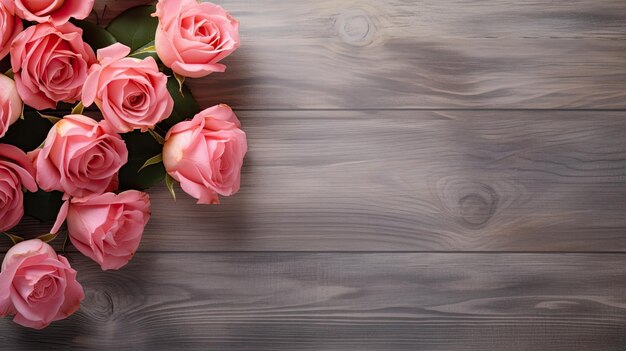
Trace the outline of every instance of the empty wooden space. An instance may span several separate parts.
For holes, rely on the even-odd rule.
[[[227,61],[228,72],[191,82],[195,95],[208,103],[227,102],[237,109],[287,109],[310,108],[356,109],[439,108],[626,108],[626,43],[624,39],[626,8],[621,0],[533,1],[489,0],[306,0],[298,1],[276,0],[225,0],[218,3],[234,13],[241,22],[242,48]],[[96,12],[105,14],[104,22],[131,4],[148,4],[150,0],[100,1]],[[108,11],[101,10],[106,2]]]
[[[164,186],[151,190],[153,216],[138,254],[126,268],[106,273],[71,249],[68,253],[88,294],[79,313],[36,333],[1,319],[0,346],[10,349],[76,349],[351,350],[625,350],[626,333],[626,4],[620,0],[533,1],[391,0],[218,1],[241,21],[242,48],[226,60],[228,72],[189,82],[204,108],[223,101],[236,108],[250,143],[240,193],[217,206],[197,206],[180,191],[175,204]],[[152,1],[97,1],[96,12],[104,23],[129,6]],[[27,219],[19,230],[34,233],[47,228]]]
[[[270,350],[491,350],[622,350],[626,340],[626,276],[621,255],[557,254],[511,254],[384,253],[142,253],[125,270],[104,274],[93,264],[75,254],[73,263],[89,269],[80,277],[89,288],[84,306],[79,314],[39,332],[26,331],[8,322],[1,337],[3,347],[33,349],[45,344],[47,348],[133,349]]]

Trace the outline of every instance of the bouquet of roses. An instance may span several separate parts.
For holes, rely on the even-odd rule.
[[[15,323],[39,329],[76,312],[85,294],[70,263],[49,245],[62,231],[78,251],[97,262],[103,270],[118,269],[127,264],[137,250],[150,214],[149,196],[143,191],[163,180],[174,196],[174,183],[179,182],[183,191],[197,199],[199,204],[218,204],[220,195],[230,196],[239,190],[241,166],[247,149],[246,137],[235,114],[228,105],[217,105],[202,111],[184,83],[185,78],[200,78],[227,68],[219,62],[239,47],[238,22],[220,6],[195,0],[160,0],[156,5],[131,8],[112,20],[106,28],[85,20],[93,12],[94,0],[0,0],[0,67],[5,66],[0,75],[0,228],[15,244],[7,253],[2,263],[0,278],[0,316],[14,316]],[[7,232],[17,225],[24,214],[52,223],[50,233],[28,240]]]

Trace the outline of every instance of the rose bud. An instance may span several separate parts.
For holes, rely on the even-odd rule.
[[[19,94],[26,104],[38,110],[55,108],[58,102],[74,103],[80,100],[82,91],[90,66],[95,62],[95,55],[92,49],[82,39],[82,30],[70,23],[55,27],[50,24],[39,24],[28,28],[16,37],[10,50],[12,67]]]
[[[178,123],[168,132],[163,149],[163,162],[169,175],[180,182],[182,189],[187,193],[198,200],[198,204],[215,204],[219,203],[218,195],[229,196],[237,192],[240,186],[240,173],[247,148],[246,134],[240,129],[240,123],[230,107],[222,104],[210,108],[201,112],[191,120]]]
[[[71,18],[80,19],[84,19],[89,16],[93,8],[95,0],[15,0],[16,12],[18,16],[26,20],[40,23],[49,22],[55,25],[61,25],[67,22]]]
[[[133,190],[118,194],[110,193],[83,198],[73,198],[65,203],[62,207],[52,232],[57,233],[62,223],[66,219],[71,242],[80,252],[98,263],[103,270],[118,269],[126,265],[136,252],[140,243],[144,229],[150,218],[150,203],[148,194]]]
[[[12,41],[23,29],[23,25],[21,19],[15,15],[15,8],[13,0],[0,0],[0,60],[4,58],[9,52]]]
[[[8,230],[12,228],[19,223],[24,214],[23,199],[23,187],[32,192],[37,191],[37,185],[35,181],[35,171],[29,159],[25,153],[17,147],[6,144],[0,144],[0,232]]]
[[[155,39],[156,52],[163,63],[181,76],[196,78],[202,77],[214,72],[225,72],[226,66],[217,62],[228,56],[240,46],[239,27],[239,22],[221,7],[209,2],[199,2],[195,0],[159,0],[153,16],[160,18]]]
[[[97,51],[99,63],[92,66],[88,77],[83,88],[83,105],[90,106],[94,101],[102,112],[104,117],[117,132],[123,133],[138,129],[143,132],[153,128],[156,124],[169,117],[173,110],[174,102],[167,89],[167,76],[159,71],[156,61],[151,56],[142,60],[126,57],[130,52],[130,48],[118,43]]]
[[[23,105],[22,101],[20,98],[14,81],[5,75],[0,74],[0,138],[4,136],[12,124],[16,122],[22,113]]]
[[[0,316],[14,316],[13,321],[23,326],[36,329],[44,328],[54,321],[63,319],[71,315],[78,310],[84,297],[84,290],[76,280],[77,272],[72,268],[66,258],[55,253],[51,246],[38,239],[34,239],[19,243],[11,248],[7,253],[2,263],[2,269],[0,273]]]
[[[106,121],[97,122],[89,117],[78,115],[70,115],[57,122],[49,132],[42,148],[34,151],[31,156],[34,160],[36,171],[36,178],[39,185],[45,191],[57,190],[76,197],[83,197],[94,194],[100,194],[107,190],[112,182],[116,181],[117,173],[128,160],[128,153],[125,143],[121,137],[113,131]]]

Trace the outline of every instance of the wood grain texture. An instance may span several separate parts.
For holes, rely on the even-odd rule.
[[[146,254],[139,255],[125,270],[104,274],[81,258],[73,261],[86,288],[87,297],[79,313],[40,332],[21,329],[5,319],[0,321],[0,344],[8,349],[52,349],[73,348],[154,350],[159,349],[265,350],[506,350],[510,351],[547,350],[622,350],[626,342],[626,274],[623,255],[434,254],[294,254],[290,253],[224,254]]]
[[[175,204],[164,187],[151,190],[153,215],[140,249],[148,251],[253,251],[257,250],[314,251],[326,250],[337,251],[417,250],[422,251],[626,251],[626,140],[626,116],[624,112],[451,111],[441,112],[419,111],[281,111],[249,112],[238,112],[250,139],[250,150],[246,160],[241,191],[218,206],[198,206],[179,189],[179,199]],[[17,232],[33,231],[33,221],[25,223]],[[36,227],[43,233],[49,228]]]
[[[242,48],[224,62],[229,66],[228,72],[189,82],[197,97],[208,103],[228,103],[239,109],[258,109],[331,108],[335,109],[396,108],[626,108],[626,5],[620,0],[578,1],[523,1],[357,0],[353,1],[311,0],[294,2],[281,0],[221,0],[220,4],[231,11],[241,22]],[[97,13],[106,3],[105,22],[130,5],[151,3],[145,0],[121,1],[98,1]]]
[[[153,216],[136,257],[121,271],[105,272],[73,250],[68,253],[88,296],[79,313],[42,331],[31,331],[0,318],[0,349],[218,350],[360,350],[522,351],[624,350],[626,343],[626,72],[626,8],[623,1],[477,0],[302,0],[218,0],[242,22],[243,47],[226,60],[228,72],[188,82],[203,107],[223,102],[235,106],[251,143],[240,193],[217,206],[197,206],[180,191],[175,205],[164,187],[152,189]],[[104,24],[126,8],[151,0],[96,1],[96,12]],[[50,228],[26,219],[15,232],[44,233]]]

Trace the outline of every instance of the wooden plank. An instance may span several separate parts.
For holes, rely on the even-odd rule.
[[[240,19],[243,47],[224,62],[230,67],[226,74],[215,74],[205,79],[189,81],[199,100],[212,104],[226,102],[240,109],[259,109],[330,108],[334,109],[393,108],[626,108],[626,7],[621,0],[576,1],[448,0],[361,0],[345,1],[327,0],[287,1],[224,0],[218,2]],[[146,0],[120,1],[98,1],[96,11],[101,14],[103,6],[107,4],[104,23],[130,5],[151,3]]]
[[[141,250],[220,251],[284,250],[289,251],[375,251],[379,250],[458,251],[626,251],[626,125],[626,112],[451,111],[443,112],[417,111],[283,111],[251,112],[238,112],[249,137],[250,150],[246,160],[240,194],[224,200],[222,206],[198,206],[179,189],[179,199],[175,204],[164,187],[152,190],[153,217],[146,232]]]
[[[104,349],[319,350],[524,350],[623,350],[626,340],[626,277],[625,255],[437,254],[295,254],[290,253],[224,254],[158,254],[142,253],[124,270],[111,273],[98,272],[95,266],[77,257],[73,261],[88,295],[78,314],[39,333],[23,329],[6,319],[1,320],[0,344],[7,349],[45,349],[80,348]]]

